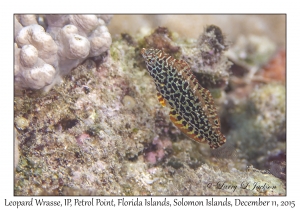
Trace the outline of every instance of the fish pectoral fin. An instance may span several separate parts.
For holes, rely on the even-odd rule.
[[[164,107],[166,106],[166,101],[160,93],[157,93],[157,97],[160,104]]]
[[[207,141],[206,139],[200,138],[196,131],[192,128],[192,126],[187,123],[179,114],[175,109],[171,108],[170,113],[169,112],[170,119],[175,126],[183,133],[190,138],[200,143],[206,143]]]

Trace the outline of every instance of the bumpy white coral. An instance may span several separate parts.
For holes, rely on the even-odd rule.
[[[78,31],[75,25],[67,25],[58,33],[57,40],[59,44],[60,48],[59,52],[60,56],[61,56],[67,59],[74,59],[85,58],[88,56],[90,47],[90,43],[89,42],[85,37],[78,35]]]
[[[35,89],[40,89],[45,87],[49,85],[53,82],[56,72],[55,68],[53,66],[46,63],[40,58],[38,56],[38,50],[34,46],[30,45],[25,45],[20,49],[15,46],[15,85],[16,89],[24,89],[28,88]]]
[[[37,62],[38,58],[38,51],[34,46],[30,45],[24,45],[21,50],[20,53],[20,60],[21,64],[25,67],[32,67]]]
[[[101,19],[101,15],[46,15],[45,17],[47,20],[48,26],[47,31],[52,37],[56,37],[56,41],[58,45],[59,49],[58,53],[60,57],[59,64],[59,70],[61,74],[68,74],[71,70],[88,57],[94,57],[99,56],[105,52],[109,50],[112,40],[105,23],[109,22],[111,16],[104,16],[105,20]]]
[[[23,27],[17,19],[15,15],[14,20],[14,35],[15,39],[16,37],[21,30],[22,28]]]
[[[59,62],[60,71],[62,74],[66,74],[70,72],[71,69],[75,67],[81,62],[89,55],[90,47],[90,43],[87,38],[84,37],[79,35],[77,27],[73,25],[66,25],[58,32],[57,37],[57,41],[59,48],[60,63]]]
[[[47,64],[45,64],[35,68],[28,70],[30,71],[24,71],[23,76],[23,77],[25,80],[24,82],[29,86],[34,89],[39,89],[51,84],[54,78],[55,74],[55,70],[52,65]]]
[[[16,38],[16,42],[20,48],[21,47],[22,47],[29,44],[33,46],[38,50],[38,54],[40,58],[51,65],[55,65],[57,62],[57,46],[53,39],[50,35],[45,32],[43,27],[39,25],[35,24],[24,27],[24,28],[21,29]]]
[[[112,42],[112,40],[109,32],[106,26],[98,26],[93,32],[90,36],[89,39],[91,44],[90,53],[91,56],[98,56],[104,52],[108,50]]]
[[[96,15],[70,15],[70,24],[74,25],[78,28],[82,35],[89,35],[92,31],[96,29],[99,24],[99,23],[98,19]]]
[[[24,26],[28,26],[33,24],[37,24],[36,16],[34,15],[21,15],[19,16],[20,20],[20,23]]]
[[[57,80],[55,78],[69,73],[74,68],[82,62],[88,57],[96,57],[109,50],[112,40],[106,25],[111,19],[112,15],[15,15],[15,40],[16,44],[15,55],[15,89],[24,89],[28,88],[35,89],[39,89],[43,88],[45,90]],[[38,20],[43,19],[43,24]]]

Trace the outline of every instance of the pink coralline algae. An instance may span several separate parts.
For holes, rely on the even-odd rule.
[[[90,136],[88,134],[84,133],[82,134],[76,138],[76,140],[79,145],[83,145],[85,143],[83,142],[90,139]]]
[[[146,161],[150,163],[151,164],[155,164],[160,161],[165,157],[166,153],[166,149],[168,149],[172,148],[172,144],[171,140],[167,138],[163,138],[155,137],[153,140],[152,144],[155,145],[156,150],[148,152],[145,156]]]

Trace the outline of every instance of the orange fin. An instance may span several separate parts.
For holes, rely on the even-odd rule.
[[[180,131],[190,138],[200,143],[206,143],[207,141],[207,140],[202,138],[198,136],[197,137],[197,132],[179,115],[175,109],[171,108],[169,115],[170,115],[170,119],[176,127],[178,127]]]
[[[157,96],[158,100],[163,107],[167,106],[166,105],[166,102],[162,95],[159,93],[157,93]]]

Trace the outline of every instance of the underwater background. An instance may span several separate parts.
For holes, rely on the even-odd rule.
[[[286,15],[28,15],[16,14],[14,18],[15,63],[14,68],[14,110],[15,172],[14,195],[282,195],[286,195],[286,51],[285,47]],[[151,48],[160,49],[179,60],[184,60],[190,67],[195,77],[202,86],[210,91],[221,123],[221,130],[228,141],[219,149],[213,150],[208,145],[195,142],[182,133],[171,121],[169,117],[170,106],[162,107],[158,100],[154,81],[147,71],[145,61],[140,53],[143,48]]]

